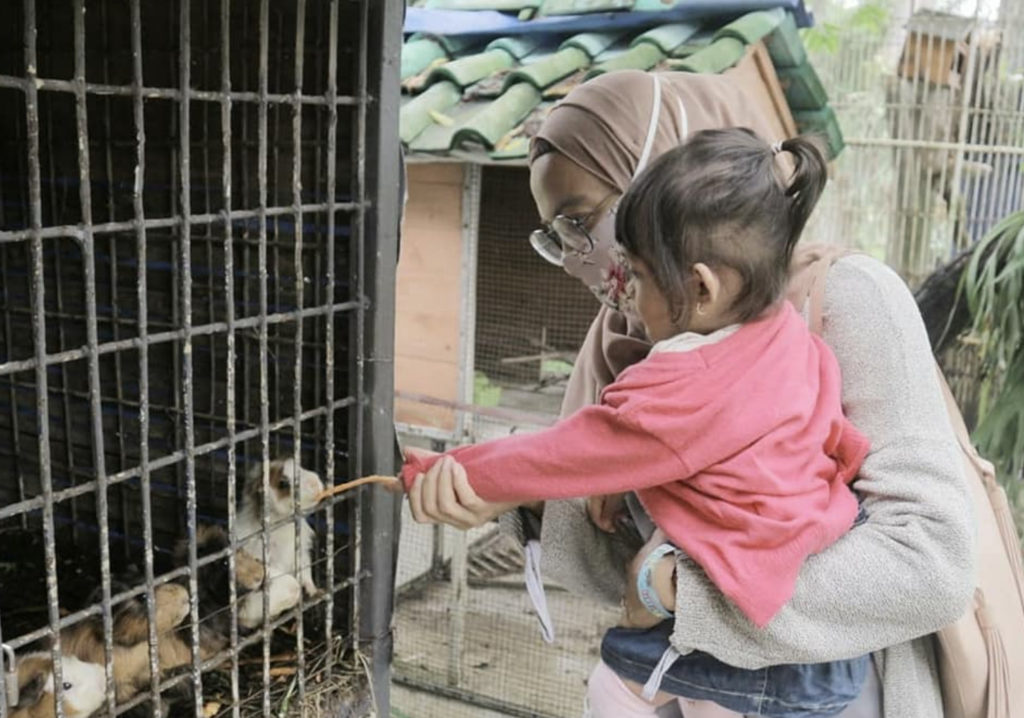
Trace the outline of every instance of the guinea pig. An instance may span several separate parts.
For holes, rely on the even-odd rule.
[[[200,651],[204,661],[228,645],[230,634],[230,574],[227,556],[217,561],[201,566],[197,576],[200,626]],[[262,563],[242,550],[235,553],[235,574],[236,594],[239,600],[262,586],[266,574]],[[200,524],[196,532],[197,553],[200,558],[226,549],[231,544],[227,531],[220,526]],[[176,565],[183,566],[187,565],[188,543],[186,539],[180,539],[176,546],[174,556]],[[243,627],[249,627],[243,621]]]
[[[32,653],[19,658],[17,665],[19,692],[19,703],[11,708],[10,718],[49,718],[57,716],[52,656],[48,653]],[[103,706],[105,699],[105,673],[102,665],[82,661],[70,655],[62,655],[62,703],[63,713],[66,718],[88,718]]]
[[[273,524],[292,518],[297,495],[300,509],[307,510],[316,505],[316,498],[323,490],[323,483],[316,474],[297,465],[292,458],[270,462],[267,478],[269,496],[264,496],[263,474],[260,465],[249,472],[244,489],[237,524],[237,534],[244,539],[242,549],[257,560],[263,561],[262,508],[265,501],[269,521]],[[312,578],[312,553],[314,533],[306,521],[300,521],[298,537],[295,530],[295,522],[289,521],[270,530],[268,576],[272,580],[283,575],[298,578],[302,590],[310,597],[319,592]],[[300,548],[301,565],[296,566],[296,541]]]
[[[113,666],[116,696],[119,703],[129,700],[150,685],[150,671],[148,637],[148,616],[144,601],[138,598],[133,598],[117,606],[113,618]],[[188,616],[190,605],[188,590],[179,584],[170,583],[157,586],[154,591],[158,662],[161,673],[191,662],[191,653],[187,643],[174,631]],[[65,654],[86,662],[103,665],[105,661],[102,618],[91,617],[61,631],[61,650]]]

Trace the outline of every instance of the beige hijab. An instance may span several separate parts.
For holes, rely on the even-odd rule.
[[[576,87],[568,96],[551,110],[535,137],[531,161],[538,155],[542,140],[575,164],[623,192],[628,187],[641,157],[649,129],[655,128],[648,161],[682,143],[690,134],[701,130],[737,126],[749,127],[770,143],[781,139],[776,123],[751,109],[751,104],[732,70],[718,76],[676,72],[649,73],[627,70],[602,75]],[[653,116],[655,85],[652,78],[656,74],[660,85],[660,108]]]
[[[534,139],[531,162],[550,147],[586,171],[625,193],[643,158],[646,163],[681,143],[693,132],[708,129],[738,126],[750,127],[769,143],[782,139],[777,123],[755,111],[732,70],[717,76],[675,72],[658,73],[657,91],[651,73],[630,70],[604,74],[579,86],[551,110]],[[625,368],[645,357],[650,347],[642,328],[615,311],[603,305],[589,330],[574,367],[562,405],[563,417],[598,399],[601,390]]]

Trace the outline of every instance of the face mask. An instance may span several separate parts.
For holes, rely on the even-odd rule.
[[[602,303],[624,314],[634,317],[638,316],[635,306],[635,294],[625,256],[615,239],[615,224],[616,204],[603,215],[589,232],[594,244],[593,249],[585,254],[570,250],[564,251],[562,263],[566,272],[582,281]],[[648,162],[656,133],[661,106],[661,91],[659,77],[652,73],[654,88],[650,122],[642,151],[632,178],[634,180],[643,170]]]
[[[624,313],[633,313],[634,293],[627,262],[624,252],[615,240],[615,221],[617,206],[612,206],[589,232],[594,244],[592,250],[585,254],[570,250],[563,252],[562,265],[567,273],[583,282],[600,301],[611,308]]]

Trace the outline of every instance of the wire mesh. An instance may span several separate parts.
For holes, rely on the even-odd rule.
[[[583,286],[540,258],[525,239],[541,224],[529,191],[528,171],[524,168],[484,167],[480,197],[476,321],[476,353],[475,370],[505,387],[521,386],[527,391],[564,380],[566,367],[572,363],[597,307],[593,295]]]
[[[169,3],[26,0],[9,7],[0,31],[0,641],[16,650],[26,672],[30,655],[48,661],[56,695],[21,694],[22,701],[55,701],[57,715],[90,715],[84,704],[115,714],[239,716],[370,709],[369,679],[358,660],[360,592],[373,567],[359,560],[362,493],[315,504],[316,487],[365,468],[362,406],[373,392],[358,367],[376,346],[362,340],[368,301],[365,216],[372,197],[366,174],[370,52],[382,51],[369,26],[385,6],[334,0],[246,3],[200,0]],[[81,680],[71,656],[101,666],[102,683]],[[0,691],[0,709],[29,710]],[[258,518],[253,536],[239,533],[245,515]]]
[[[468,533],[416,525],[407,512],[403,519],[396,607],[395,677],[402,684],[494,710],[499,714],[530,716],[579,716],[585,682],[596,661],[602,632],[614,623],[616,611],[578,597],[553,584],[548,589],[548,602],[558,633],[553,647],[544,643],[525,588],[522,550],[516,542],[487,527]],[[524,168],[482,167],[479,191],[468,188],[462,201],[478,196],[478,223],[473,234],[477,264],[476,301],[470,312],[474,389],[461,403],[402,393],[400,399],[453,408],[460,431],[424,444],[439,449],[542,428],[555,422],[568,372],[598,305],[593,295],[576,280],[540,259],[525,240],[539,222],[528,188],[528,173]],[[420,707],[418,715],[443,715],[448,709],[440,705],[433,711]],[[406,443],[424,443],[422,438],[407,436]]]
[[[920,11],[909,17],[893,17],[886,32],[852,29],[842,34],[833,52],[816,52],[813,58],[841,122],[848,146],[838,161],[834,177],[808,230],[809,236],[866,250],[886,260],[915,287],[937,267],[979,239],[1005,215],[1024,207],[1024,67],[1019,63],[1023,47],[1021,19],[1008,16],[998,23],[979,18]]]

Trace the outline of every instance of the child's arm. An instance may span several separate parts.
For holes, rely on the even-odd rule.
[[[580,411],[550,429],[535,433],[513,436],[455,449],[448,453],[466,469],[471,486],[486,501],[523,502],[604,494],[646,488],[686,478],[691,474],[673,451],[658,439],[632,421],[627,413],[605,406],[591,406]],[[403,466],[402,477],[408,489],[418,473],[423,473],[440,457],[420,458],[414,457]]]

